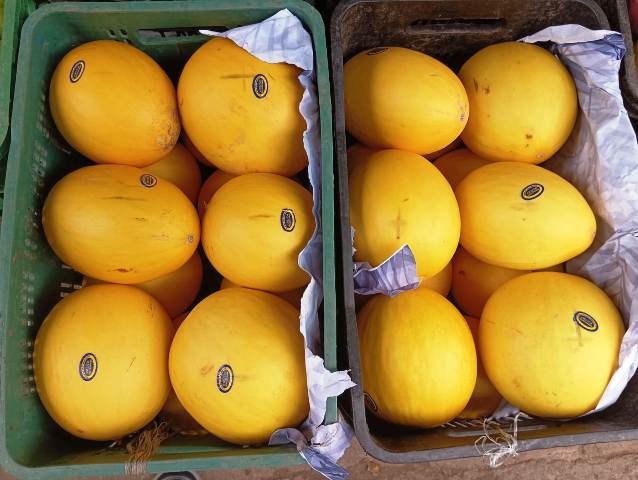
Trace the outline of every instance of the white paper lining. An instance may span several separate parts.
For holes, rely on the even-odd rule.
[[[289,10],[285,9],[259,23],[240,27],[221,33],[205,30],[199,30],[204,35],[226,37],[261,60],[270,63],[290,63],[302,69],[299,79],[304,91],[300,105],[300,111],[307,125],[303,140],[309,163],[308,171],[314,200],[313,210],[316,226],[313,236],[299,256],[299,264],[312,278],[301,299],[300,330],[305,340],[305,358],[310,410],[309,415],[300,430],[289,428],[274,432],[268,444],[295,443],[300,453],[313,468],[329,478],[336,479],[345,478],[348,473],[335,463],[350,444],[353,432],[343,421],[330,425],[322,425],[326,410],[327,397],[337,396],[354,385],[346,371],[331,372],[327,370],[321,357],[321,334],[318,311],[322,300],[322,240],[321,217],[321,148],[318,100],[315,86],[314,57],[312,39],[298,19]]]

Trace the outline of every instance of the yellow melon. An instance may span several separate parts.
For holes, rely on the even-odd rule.
[[[33,363],[36,387],[45,409],[62,428],[73,435],[87,440],[116,440],[143,427],[157,415],[166,399],[170,388],[167,364],[172,329],[170,319],[160,304],[148,294],[132,286],[105,284],[84,288],[62,299],[47,316],[38,332],[34,346]]]
[[[502,397],[494,387],[487,376],[480,360],[480,354],[477,357],[477,380],[470,400],[464,409],[457,417],[461,419],[473,419],[490,416],[497,409],[501,402]],[[475,344],[475,346],[478,350],[478,339],[479,319],[474,317],[466,316],[465,318],[471,331]]]
[[[300,310],[301,306],[301,301],[305,290],[307,286],[305,284],[304,286],[293,290],[282,292],[278,292],[274,294],[286,301],[296,308]]]
[[[184,145],[189,151],[199,162],[205,166],[209,167],[213,166],[203,155],[194,145],[184,130],[182,130],[182,140]]]
[[[594,284],[577,276],[554,272],[537,272],[521,276],[507,282],[494,293],[485,306],[479,326],[479,349],[485,369],[491,381],[506,400],[530,415],[553,418],[569,418],[583,414],[595,407],[617,366],[620,345],[624,332],[624,326],[618,310],[606,294]]]
[[[176,316],[172,319],[173,335],[174,337],[174,334],[178,329],[187,317],[189,313],[190,312],[184,312]]]
[[[536,45],[518,42],[506,42],[489,46],[474,54],[461,68],[459,76],[468,94],[471,115],[461,137],[466,146],[483,158],[495,161],[516,161],[538,164],[552,157],[566,141],[574,127],[578,108],[576,89],[570,73],[552,53]]]
[[[452,290],[453,297],[460,310],[474,317],[480,317],[485,304],[489,298],[501,285],[514,278],[531,272],[531,270],[518,270],[492,265],[481,261],[471,255],[463,248],[459,247],[453,259]],[[564,272],[563,263],[542,270]]]
[[[444,296],[448,295],[450,291],[452,283],[452,277],[453,273],[452,268],[452,262],[450,262],[438,273],[431,277],[422,279],[420,286],[423,287],[428,288],[437,292]]]
[[[442,174],[428,161],[416,154],[397,150],[385,150],[370,155],[368,160],[354,170],[349,178],[350,202],[350,219],[354,232],[355,260],[368,262],[373,266],[379,265],[404,244],[408,244],[416,258],[418,275],[428,278],[441,271],[450,261],[458,244],[460,225],[458,206],[452,190]]]
[[[446,66],[434,58],[417,51],[399,47],[382,47],[363,51],[348,60],[344,66],[344,102],[346,129],[359,141],[369,147],[391,149],[399,149],[424,154],[435,152],[447,146],[457,138],[468,121],[469,110],[467,94],[459,78]]]
[[[376,294],[359,312],[357,320],[359,331],[363,384],[368,408],[383,419],[396,424],[417,427],[434,427],[445,423],[456,417],[469,401],[476,381],[477,369],[477,358],[472,335],[464,318],[452,304],[441,295],[427,288],[420,288],[400,294],[393,298]]]
[[[184,436],[198,436],[208,434],[208,431],[201,426],[186,410],[180,402],[172,387],[166,401],[160,413],[161,418],[168,423],[170,429]]]
[[[203,267],[200,255],[196,252],[185,264],[173,272],[172,272],[152,280],[132,285],[143,290],[151,295],[161,303],[170,317],[176,317],[184,312],[194,301],[200,289],[203,275]],[[103,282],[93,278],[85,276],[83,280],[83,286],[95,285]]]
[[[196,421],[213,434],[229,442],[243,445],[265,443],[277,428],[296,427],[306,417],[309,408],[304,359],[304,344],[299,328],[299,311],[278,297],[264,292],[242,288],[229,288],[212,294],[197,305],[178,329],[171,347],[169,363],[171,382],[179,400]]]
[[[226,278],[222,278],[221,281],[219,289],[220,290],[231,288],[242,288],[242,287],[242,286],[235,283],[231,281]],[[243,287],[244,288],[246,288],[247,287]]]
[[[375,149],[369,148],[361,144],[352,144],[347,150],[347,165],[348,173],[350,173],[361,163],[370,155],[376,151]]]
[[[172,387],[171,388],[168,397],[160,413],[160,417],[167,422],[171,429],[181,435],[188,436],[193,436],[204,435],[208,433],[202,426],[197,423],[181,404]],[[172,319],[174,333],[188,316],[188,311]]]
[[[179,136],[180,128],[175,89],[171,81],[162,69],[151,57],[131,45],[110,40],[99,40],[86,43],[73,49],[65,55],[55,69],[50,84],[49,101],[53,119],[59,131],[72,147],[88,158],[98,163],[106,163],[145,166],[157,161],[172,150]]]
[[[308,163],[303,144],[303,134],[306,124],[299,110],[303,89],[299,81],[300,69],[292,65],[284,63],[271,64],[258,59],[228,39],[218,37],[208,41],[193,54],[184,67],[178,83],[178,100],[183,125],[191,141],[207,160],[222,170],[239,175],[248,173],[265,172],[291,176],[303,169]]]
[[[355,312],[359,312],[364,305],[373,297],[370,295],[355,294],[354,296]]]
[[[496,162],[482,167],[469,174],[457,187],[455,191],[461,215],[462,228],[460,241],[463,247],[475,257],[485,262],[502,267],[525,270],[542,269],[565,262],[586,250],[592,244],[596,231],[596,221],[593,213],[587,202],[574,186],[553,172],[534,165],[515,162]]]
[[[50,191],[45,202],[42,215],[45,235],[52,249],[61,260],[83,274],[107,282],[130,284],[148,281],[176,270],[191,258],[199,242],[199,219],[192,203],[176,186],[134,167],[119,165],[95,165],[76,170],[61,179]]]
[[[231,179],[237,176],[220,170],[215,170],[203,184],[199,193],[197,206],[199,215],[203,219],[207,206],[215,192],[223,185]]]
[[[489,161],[481,158],[467,149],[462,148],[443,155],[433,163],[439,170],[450,184],[453,189],[458,185],[463,178],[476,169],[490,163]]]
[[[301,299],[306,288],[306,286],[294,290],[283,292],[267,292],[272,293],[285,300],[298,309],[300,309]],[[237,288],[242,286],[238,285],[223,277],[219,289],[221,290],[229,288]]]
[[[235,284],[266,291],[283,292],[298,288],[308,283],[310,277],[298,264],[298,256],[312,236],[315,226],[312,210],[312,195],[293,180],[279,175],[259,173],[239,176],[229,181],[216,192],[208,206],[203,220],[202,245],[207,256],[217,271]]]
[[[457,149],[461,146],[461,141],[459,136],[455,140],[445,147],[435,152],[429,153],[426,157],[431,161],[433,161],[444,155]]]
[[[201,174],[197,162],[192,154],[182,145],[178,143],[169,153],[158,161],[148,166],[143,168],[144,171],[169,181],[179,188],[194,204],[197,200],[201,183]]]

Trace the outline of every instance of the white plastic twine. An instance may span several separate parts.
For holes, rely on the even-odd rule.
[[[488,463],[491,468],[496,468],[503,464],[507,458],[518,456],[518,445],[517,438],[519,417],[526,414],[519,412],[514,417],[512,421],[512,432],[511,434],[502,429],[501,424],[492,417],[486,418],[483,423],[484,434],[475,441],[475,447],[477,452],[488,460]]]

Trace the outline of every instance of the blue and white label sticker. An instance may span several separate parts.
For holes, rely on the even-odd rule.
[[[573,320],[576,325],[585,330],[589,332],[596,332],[599,328],[597,321],[589,314],[585,312],[581,311],[574,312]]]
[[[527,201],[535,199],[539,197],[543,194],[544,190],[544,185],[537,183],[533,183],[528,185],[522,189],[521,194],[521,198]]]
[[[78,60],[80,61],[75,62],[71,68],[69,75],[69,79],[71,83],[77,83],[83,75],[85,68],[85,62],[82,60]]]
[[[288,208],[284,208],[281,212],[280,217],[280,223],[283,230],[287,232],[290,232],[294,230],[296,223],[296,218],[295,214],[293,210]]]
[[[85,381],[90,381],[94,379],[97,373],[98,368],[98,364],[96,356],[92,353],[85,353],[82,357],[79,363],[79,374],[81,378]]]
[[[255,96],[259,99],[263,98],[267,96],[269,87],[267,77],[262,74],[258,74],[253,77],[252,84],[252,89]]]
[[[141,185],[147,188],[151,188],[155,186],[157,183],[157,178],[150,174],[146,173],[141,175],[139,180],[140,180]]]
[[[216,381],[217,387],[221,393],[225,393],[229,392],[232,388],[234,381],[234,373],[232,368],[230,365],[224,364],[219,369],[216,376]]]

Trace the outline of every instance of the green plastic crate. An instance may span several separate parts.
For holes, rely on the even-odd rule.
[[[8,133],[9,127],[11,94],[13,90],[13,79],[17,60],[20,29],[27,16],[35,9],[35,0],[4,0],[4,10],[2,19],[2,39],[0,43],[0,157],[4,157],[8,149],[9,143],[9,137]]]
[[[27,17],[35,8],[35,0],[4,0],[3,14],[0,19],[2,38],[0,42],[0,221],[2,217],[2,210],[4,177],[6,165],[6,157],[9,146],[9,132],[11,97],[13,90],[13,81],[17,59],[19,38],[19,34],[23,23]]]
[[[5,189],[4,214],[0,236],[0,319],[1,323],[0,392],[0,461],[3,468],[20,478],[51,478],[68,476],[124,474],[127,455],[122,449],[109,449],[106,444],[78,440],[63,432],[46,414],[35,391],[31,363],[32,344],[40,324],[54,304],[77,283],[77,273],[65,268],[49,248],[41,228],[40,213],[45,197],[56,181],[79,165],[57,132],[50,117],[47,96],[49,79],[58,61],[72,47],[91,40],[112,38],[129,42],[151,55],[175,78],[190,55],[208,38],[196,33],[196,27],[216,29],[259,22],[286,7],[301,20],[313,38],[320,110],[322,161],[323,284],[324,300],[322,311],[325,365],[330,370],[336,370],[334,246],[333,152],[330,89],[324,25],[318,11],[301,0],[222,0],[214,2],[203,0],[172,1],[100,3],[94,2],[49,4],[41,7],[28,17],[23,27],[13,103],[11,139]],[[273,467],[303,463],[294,446],[239,448],[209,436],[200,438],[175,437],[166,442],[147,465],[147,472],[158,472],[222,468]],[[325,423],[336,422],[336,398],[329,399]],[[165,33],[180,28],[181,34]]]

